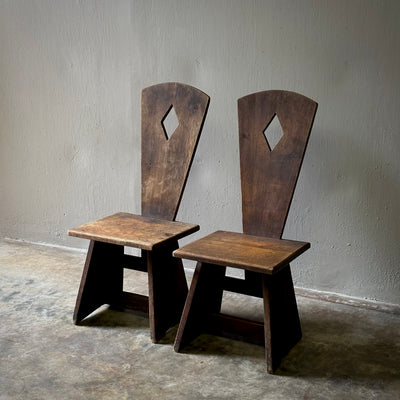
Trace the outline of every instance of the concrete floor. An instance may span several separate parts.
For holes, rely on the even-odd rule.
[[[400,316],[299,297],[298,301],[303,330],[303,338],[284,360],[276,375],[268,375],[265,370],[264,349],[260,346],[204,335],[195,340],[185,353],[177,354],[172,350],[173,330],[168,334],[161,344],[151,344],[147,319],[128,313],[112,311],[104,307],[81,326],[72,325],[72,313],[85,255],[74,251],[11,241],[0,241],[1,284],[0,289],[0,399],[175,399],[252,399],[302,399],[400,399]],[[257,312],[261,304],[255,299],[245,303],[240,296],[232,296],[226,299],[226,308],[238,307],[243,313],[245,304]],[[127,276],[127,283],[145,291],[146,276]]]

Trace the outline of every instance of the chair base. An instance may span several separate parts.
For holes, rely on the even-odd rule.
[[[178,352],[193,339],[201,333],[210,333],[222,336],[265,345],[267,369],[269,373],[274,373],[283,358],[300,339],[302,334],[289,264],[274,275],[258,274],[259,284],[262,288],[264,307],[264,322],[262,323],[225,315],[220,313],[225,274],[225,267],[217,265],[198,262],[177,333],[174,349]]]
[[[77,299],[73,319],[74,323],[77,324],[102,305],[108,304],[113,308],[122,309],[126,308],[149,316],[151,338],[153,342],[159,341],[169,329],[178,323],[188,291],[186,280],[181,260],[172,257],[172,253],[178,246],[178,242],[174,241],[168,245],[144,252],[145,264],[142,259],[138,257],[138,267],[129,264],[129,269],[148,270],[149,297],[123,291],[123,271],[127,261],[127,257],[124,253],[124,246],[91,240],[88,251]]]

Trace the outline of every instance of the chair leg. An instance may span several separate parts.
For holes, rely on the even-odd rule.
[[[282,359],[301,338],[302,335],[300,322],[290,268],[288,264],[287,266],[275,275],[263,275],[264,320],[265,338],[265,346],[268,373],[273,373],[279,365]]]
[[[225,267],[198,262],[196,268],[178,329],[174,346],[174,350],[178,352],[195,337],[206,330],[207,315],[220,312],[223,292],[223,281],[225,274]]]
[[[124,250],[122,246],[95,241],[91,241],[89,247],[83,273],[77,298],[73,318],[74,324],[78,323],[103,304],[118,304],[121,300],[123,285],[123,270],[121,261]]]
[[[149,314],[151,338],[153,342],[158,342],[165,334],[168,330],[179,322],[188,291],[186,279],[183,267],[182,260],[173,257],[172,253],[178,246],[177,242],[172,245],[154,250],[148,252],[148,264],[149,298]]]

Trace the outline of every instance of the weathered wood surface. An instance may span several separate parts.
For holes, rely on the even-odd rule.
[[[162,245],[171,240],[176,240],[199,230],[199,226],[187,223],[145,217],[138,215],[126,213],[117,213],[112,215],[67,231],[69,235],[82,238],[120,245],[133,247],[147,250],[151,250],[156,247]]]
[[[209,96],[197,89],[187,85],[172,83],[168,83],[145,88],[142,93],[142,215],[174,220],[178,209],[200,135],[208,108],[209,102]],[[179,124],[172,136],[167,139],[162,122],[167,116],[172,106],[175,111]]]
[[[301,329],[289,263],[310,247],[309,243],[281,239],[317,107],[315,102],[297,93],[282,91],[265,91],[246,96],[238,100],[242,201],[243,234],[230,232],[218,231],[204,238],[189,244],[175,251],[173,256],[198,261],[177,334],[174,349],[178,351],[200,333],[207,332],[258,343],[264,340],[268,373],[273,373],[283,358],[301,337]],[[235,292],[264,298],[264,324],[220,313],[223,289]],[[272,150],[264,133],[275,117],[279,119],[284,134]],[[245,280],[225,276],[226,266],[245,269]]]
[[[281,238],[308,141],[317,107],[317,103],[310,99],[294,92],[280,91],[275,90],[255,93],[238,99],[240,159],[242,198],[243,230],[245,234]],[[274,117],[279,119],[284,134],[272,152],[264,135],[265,128],[270,124]]]
[[[229,266],[261,273],[272,274],[277,272],[310,247],[310,243],[295,241],[260,237],[231,232],[222,231],[218,231],[189,244],[175,251],[173,256],[223,266]]]
[[[198,230],[200,226],[175,221],[176,215],[209,105],[209,97],[194,87],[177,83],[166,83],[148,87],[142,91],[142,215],[118,213],[70,230],[69,235],[91,240],[75,308],[74,322],[78,323],[103,304],[109,304],[115,308],[127,308],[149,315],[151,337],[154,342],[158,341],[166,332],[179,321],[188,291],[182,261],[172,256],[172,252],[178,248],[178,240]],[[123,268],[147,272],[149,281],[149,297],[123,291]],[[164,131],[163,122],[173,106],[180,124],[169,138]],[[124,254],[124,245],[143,249],[140,257]]]

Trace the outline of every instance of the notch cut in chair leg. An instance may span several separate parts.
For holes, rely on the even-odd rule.
[[[123,247],[117,245],[90,240],[89,247],[74,312],[73,320],[76,325],[103,304],[117,304],[121,301],[123,286],[123,270],[121,261],[123,253]]]

